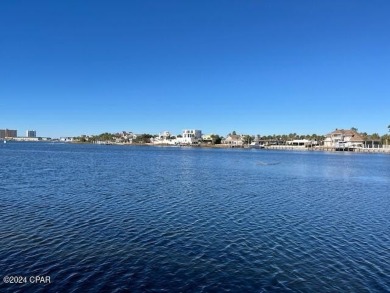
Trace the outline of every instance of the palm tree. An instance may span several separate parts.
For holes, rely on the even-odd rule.
[[[388,139],[386,136],[386,146],[388,146]],[[388,125],[388,128],[390,134],[390,125]]]

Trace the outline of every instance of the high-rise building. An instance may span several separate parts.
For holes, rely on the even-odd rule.
[[[31,138],[36,138],[36,131],[34,130],[27,130],[26,133],[26,137]]]
[[[0,130],[0,138],[15,137],[17,137],[17,130],[1,129]]]
[[[5,132],[6,130],[6,135],[4,136],[9,137],[17,137],[17,130],[12,130],[6,129]]]

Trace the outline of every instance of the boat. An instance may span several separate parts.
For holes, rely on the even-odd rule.
[[[264,145],[260,144],[259,141],[253,141],[253,142],[249,144],[249,148],[257,149],[261,149],[264,148]]]

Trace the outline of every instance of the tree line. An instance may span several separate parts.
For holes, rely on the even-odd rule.
[[[129,134],[124,131],[121,133],[112,133],[106,132],[96,135],[86,136],[88,135],[82,135],[74,139],[81,142],[88,142],[90,143],[102,141],[107,142],[112,142],[119,141],[124,143],[128,142],[139,143],[150,143],[152,138],[158,137],[159,136],[145,133],[136,136],[135,138],[127,136]],[[242,136],[243,142],[250,143],[256,140],[259,141],[277,141],[282,143],[287,141],[304,139],[321,142],[325,140],[326,136],[313,133],[314,134],[305,134],[289,133],[289,134],[255,135],[250,135],[246,134]],[[390,143],[390,125],[388,125],[388,133],[381,136],[377,133],[368,134],[367,132],[359,132],[355,126],[350,129],[360,134],[365,141],[379,141],[383,144],[387,144]],[[225,138],[232,135],[237,135],[237,131],[233,131],[225,137],[217,134],[211,135],[213,145],[214,144],[221,144]],[[173,140],[177,137],[183,137],[180,133],[180,135],[168,137]]]

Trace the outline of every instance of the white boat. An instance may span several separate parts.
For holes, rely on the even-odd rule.
[[[264,148],[264,145],[261,144],[257,141],[252,141],[254,142],[250,143],[249,148],[259,149]]]

